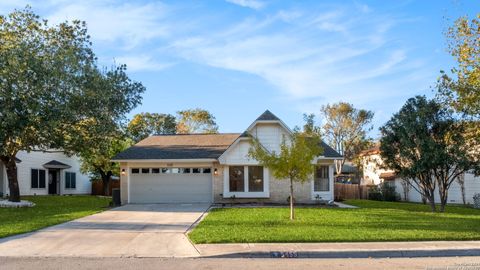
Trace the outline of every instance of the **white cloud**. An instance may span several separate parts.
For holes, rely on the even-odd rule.
[[[154,59],[149,55],[128,55],[122,56],[115,58],[116,64],[126,64],[128,71],[134,72],[143,71],[159,71],[170,67],[174,65],[174,63],[168,62],[162,63]]]
[[[258,10],[263,8],[265,4],[263,2],[256,0],[226,0],[227,2],[238,5],[243,7],[247,7],[253,9]]]

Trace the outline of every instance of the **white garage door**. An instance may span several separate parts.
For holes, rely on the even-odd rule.
[[[130,176],[130,203],[179,203],[212,202],[212,176],[210,168],[132,168]]]

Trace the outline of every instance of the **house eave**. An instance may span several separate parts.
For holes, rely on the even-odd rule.
[[[204,158],[200,159],[121,159],[111,160],[112,162],[133,163],[133,162],[138,163],[183,163],[204,162],[216,162],[219,160],[212,158]]]

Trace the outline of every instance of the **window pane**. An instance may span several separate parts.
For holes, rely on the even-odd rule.
[[[38,188],[38,170],[34,169],[32,169],[31,172],[31,188]]]
[[[192,172],[195,173],[201,173],[201,169],[199,168],[192,168]]]
[[[150,169],[148,168],[142,168],[141,170],[142,174],[148,174],[150,171]]]
[[[315,172],[314,187],[314,191],[329,191],[329,166],[317,166]]]
[[[229,167],[229,184],[230,192],[243,192],[244,190],[244,167],[242,166],[233,166]]]
[[[71,188],[74,189],[76,188],[76,173],[71,173]]]
[[[248,169],[248,180],[249,182],[248,187],[250,192],[263,192],[263,185],[264,181],[263,174],[263,167],[261,166],[249,166]]]
[[[211,168],[204,168],[203,171],[203,173],[211,173]]]
[[[139,169],[137,168],[132,168],[132,174],[138,174],[139,173]]]
[[[39,170],[39,188],[45,188],[46,186],[46,171],[44,170]]]
[[[156,174],[160,173],[160,169],[158,168],[152,168],[151,171],[152,173]]]
[[[189,168],[181,168],[181,173],[187,174],[190,173],[191,169]]]
[[[170,169],[168,168],[161,168],[161,172],[164,173],[170,173]]]
[[[171,173],[177,174],[180,173],[180,168],[171,168]]]
[[[69,172],[65,172],[65,187],[66,189],[70,188],[70,174]]]

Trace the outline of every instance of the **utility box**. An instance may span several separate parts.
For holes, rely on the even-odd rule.
[[[115,188],[113,189],[112,190],[112,195],[113,205],[115,206],[119,206],[121,205],[120,190],[119,188]]]

